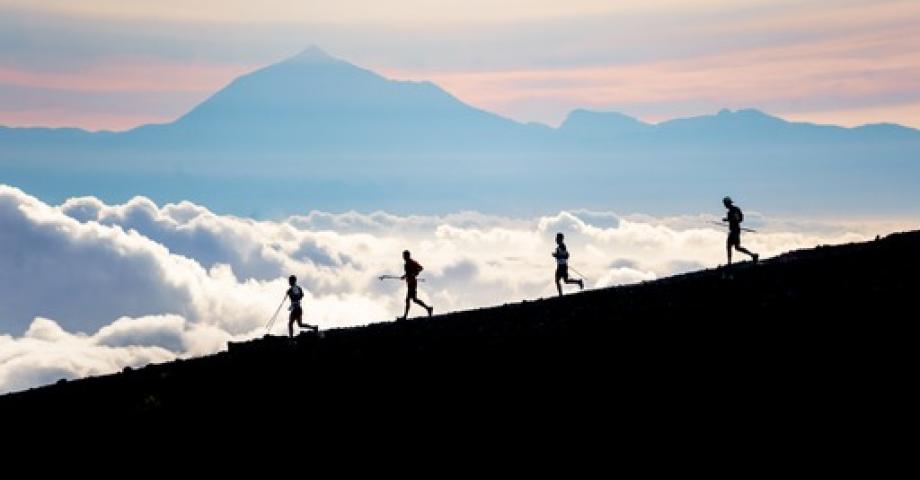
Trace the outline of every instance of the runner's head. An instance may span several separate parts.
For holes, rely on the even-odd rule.
[[[294,275],[290,275],[289,278],[289,285],[293,286],[296,284],[297,280],[296,276]]]
[[[557,244],[561,244],[563,242],[564,238],[563,232],[562,234],[561,232],[556,234],[556,242]]]
[[[727,196],[723,198],[723,204],[726,208],[730,207],[733,203],[732,199],[728,196]]]
[[[402,254],[404,260],[409,260],[410,258],[410,253],[408,250],[404,250]]]

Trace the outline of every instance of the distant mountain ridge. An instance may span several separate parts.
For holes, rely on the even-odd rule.
[[[447,115],[466,116],[465,120],[490,122],[492,126],[527,128],[528,124],[523,124],[468,105],[429,81],[400,81],[387,79],[375,73],[332,56],[314,45],[293,57],[241,76],[174,121],[165,124],[145,125],[123,132],[91,132],[77,128],[40,128],[0,127],[7,133],[14,132],[51,133],[73,135],[84,133],[117,134],[167,126],[195,129],[200,133],[225,129],[228,133],[233,131],[234,125],[251,129],[267,121],[275,126],[289,124],[295,130],[312,116],[335,115],[331,120],[355,121],[377,115],[417,114],[423,119],[427,114],[442,118]],[[654,124],[647,123],[618,112],[577,109],[572,111],[558,129],[546,128],[564,133],[593,134],[599,136],[642,132],[692,130],[711,128],[746,128],[750,127],[783,128],[807,127],[832,128],[848,131],[868,130],[882,130],[920,136],[920,130],[891,123],[869,124],[851,128],[786,121],[755,109],[730,110],[724,109],[716,114],[674,119]]]
[[[202,139],[216,141],[235,135],[247,135],[290,142],[298,146],[310,146],[322,141],[341,148],[360,143],[375,145],[424,145],[443,142],[451,148],[462,147],[462,143],[483,136],[492,141],[527,130],[525,126],[464,104],[431,82],[394,81],[330,56],[314,47],[290,59],[240,77],[175,122],[163,128],[193,131]]]
[[[673,205],[685,205],[687,196],[722,198],[724,186],[772,196],[780,183],[788,192],[777,201],[859,200],[851,191],[856,182],[867,198],[890,198],[900,206],[920,199],[906,187],[912,181],[920,182],[920,131],[888,123],[851,128],[789,122],[751,108],[650,124],[619,113],[573,110],[559,128],[519,122],[468,105],[431,82],[391,80],[310,47],[294,57],[241,76],[172,123],[142,126],[125,132],[87,132],[77,129],[0,128],[0,182],[12,183],[52,201],[71,195],[92,193],[107,198],[106,191],[141,193],[161,201],[197,200],[221,211],[245,183],[245,193],[260,210],[279,204],[272,191],[286,189],[284,197],[327,209],[416,208],[420,203],[439,210],[521,205],[536,206],[553,199],[543,196],[535,201],[531,192],[551,191],[572,202],[564,207],[601,207],[614,203],[638,212],[652,208],[648,193],[668,191]],[[201,190],[179,185],[226,182],[206,198]],[[412,182],[414,189],[390,187],[400,181]],[[275,182],[271,187],[257,185],[252,178]],[[303,183],[309,182],[311,194],[304,193]],[[225,209],[240,214],[238,204]],[[282,188],[277,181],[292,182]]]

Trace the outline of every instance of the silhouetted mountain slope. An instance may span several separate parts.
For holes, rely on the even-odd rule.
[[[744,419],[750,429],[807,417],[810,424],[832,424],[844,408],[888,392],[903,380],[910,356],[920,258],[920,231],[893,235],[877,241],[791,252],[761,263],[702,271],[645,283],[407,321],[328,331],[320,338],[307,333],[292,341],[276,336],[230,346],[229,351],[202,358],[173,362],[108,376],[68,382],[0,397],[0,412],[12,416],[115,419],[138,415],[150,418],[240,417],[257,411],[299,416],[318,412],[330,423],[330,415],[410,417],[417,421],[442,422],[459,415],[517,418],[533,414],[572,421],[639,423],[649,429],[675,417],[704,429],[714,417]]]

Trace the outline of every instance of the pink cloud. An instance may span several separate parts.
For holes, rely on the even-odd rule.
[[[868,123],[896,123],[913,126],[920,127],[920,101],[901,104],[821,111],[807,111],[785,114],[786,119],[797,121],[805,121],[826,124],[833,124],[847,126],[856,126]]]
[[[93,92],[213,92],[226,84],[234,78],[254,68],[248,65],[212,65],[180,63],[153,58],[110,58],[103,64],[96,64],[91,67],[77,71],[53,72],[42,72],[0,67],[0,84],[28,87]]]
[[[11,86],[29,89],[54,90],[74,99],[83,94],[129,94],[119,97],[117,107],[101,102],[91,106],[76,107],[73,101],[55,100],[51,97],[28,108],[4,108],[0,104],[0,125],[22,126],[77,127],[92,130],[124,130],[148,123],[166,123],[174,120],[195,105],[186,99],[192,98],[196,102],[201,101],[227,84],[235,78],[256,68],[248,65],[202,64],[182,63],[153,58],[113,58],[80,70],[59,72],[37,71],[0,67],[0,86]]]
[[[855,103],[891,103],[890,99],[902,95],[920,96],[920,56],[916,54],[916,46],[920,44],[920,30],[911,26],[863,32],[839,38],[804,41],[789,45],[755,48],[683,59],[604,66],[499,71],[447,72],[386,71],[390,75],[399,78],[428,78],[475,105],[524,120],[519,114],[522,103],[548,102],[558,106],[554,113],[538,120],[557,124],[568,109],[577,107],[600,108],[621,108],[642,114],[648,107],[696,103],[733,107],[756,106],[778,113],[802,111],[839,110]],[[684,112],[675,111],[668,117]]]

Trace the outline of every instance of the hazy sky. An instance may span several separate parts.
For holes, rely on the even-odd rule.
[[[621,111],[650,121],[712,112],[722,108],[756,107],[787,118],[850,125],[888,120],[920,128],[920,0],[645,0],[640,2],[584,0],[441,0],[341,0],[337,1],[269,0],[130,1],[118,0],[0,0],[0,125],[36,125],[123,129],[149,122],[166,122],[178,117],[239,74],[282,59],[314,44],[337,56],[395,78],[431,79],[471,104],[521,120],[558,124],[574,107]]]

